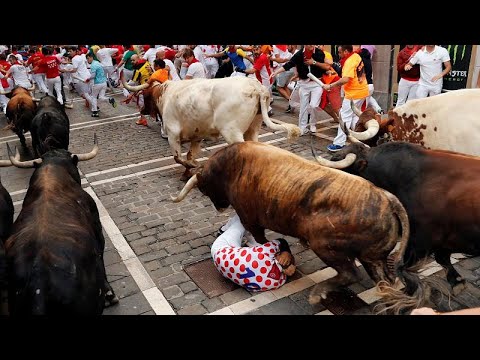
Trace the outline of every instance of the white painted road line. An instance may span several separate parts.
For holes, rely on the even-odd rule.
[[[158,158],[137,163],[129,164],[118,167],[108,169],[100,171],[89,173],[84,176],[91,177],[96,176],[127,169],[133,169],[133,168],[158,162],[162,162],[171,160],[175,157],[172,156],[168,156],[166,157]],[[202,151],[207,151],[221,147],[227,146],[227,143],[220,144],[200,149]],[[270,132],[263,134],[259,135],[259,139],[264,137],[274,135]],[[181,156],[186,156],[187,152],[183,152]]]
[[[145,175],[166,170],[173,168],[180,167],[183,165],[179,164],[171,164],[162,167],[141,171],[126,175],[119,176],[107,179],[95,181],[90,183],[91,186],[94,186],[112,182],[126,179]],[[278,139],[272,140],[265,142],[266,144],[270,144],[286,140],[287,139],[283,137]],[[208,157],[203,157],[195,160],[199,161],[197,162],[202,162],[208,160]],[[222,145],[227,147],[227,144]],[[89,174],[84,175],[89,177]]]
[[[102,118],[103,122],[101,123],[90,124],[90,122],[86,122],[81,124],[83,126],[79,126],[72,128],[71,126],[70,131],[74,131],[92,127],[101,126],[124,121],[131,120],[135,119],[137,115],[128,115],[128,117],[125,117],[117,120],[103,119]],[[0,144],[3,144],[8,143],[12,141],[18,140],[18,137],[15,136],[11,139],[3,141],[0,141]],[[27,135],[29,136],[25,136],[25,139],[31,139],[31,135]]]
[[[157,287],[144,267],[127,242],[101,202],[91,187],[83,189],[93,198],[97,205],[100,215],[100,219],[103,227],[119,254],[122,260],[151,307],[157,315],[175,315],[175,312],[166,299]]]

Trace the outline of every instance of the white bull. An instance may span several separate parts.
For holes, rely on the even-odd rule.
[[[392,140],[419,144],[429,149],[446,150],[458,152],[480,157],[480,89],[462,89],[426,98],[412,100],[390,111],[388,122],[380,123],[380,138],[386,132],[389,124],[389,130]],[[364,140],[376,135],[378,131],[378,126],[375,132],[370,131],[370,136],[364,137],[365,133],[351,132],[352,135],[359,139]]]
[[[197,166],[195,159],[200,150],[200,144],[203,139],[217,138],[221,134],[228,144],[250,140],[257,141],[262,119],[272,131],[287,131],[289,139],[300,135],[300,129],[295,125],[283,123],[279,124],[274,123],[268,116],[268,109],[270,98],[269,91],[257,80],[244,77],[234,77],[217,79],[199,79],[180,81],[168,81],[162,84],[155,82],[133,87],[123,83],[127,89],[133,91],[143,90],[145,104],[142,113],[152,115],[159,114],[163,120],[175,161],[186,167],[185,177],[190,175],[189,169]],[[182,142],[192,142],[186,160],[182,159],[181,152],[181,146]],[[258,114],[260,108],[261,114]]]

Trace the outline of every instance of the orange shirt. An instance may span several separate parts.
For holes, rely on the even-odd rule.
[[[163,83],[168,80],[169,80],[169,74],[167,69],[166,68],[164,69],[159,69],[154,72],[151,76],[150,78],[150,82],[155,81],[160,81],[158,82]]]
[[[354,53],[346,60],[343,66],[342,71],[342,77],[350,77],[349,81],[344,85],[345,98],[351,100],[356,100],[365,98],[369,96],[368,84],[366,78],[364,65],[361,58],[359,54]]]

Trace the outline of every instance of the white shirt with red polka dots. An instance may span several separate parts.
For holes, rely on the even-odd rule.
[[[246,288],[250,291],[261,291],[272,290],[280,287],[286,282],[287,276],[283,273],[282,268],[275,258],[280,249],[280,242],[277,240],[272,240],[260,246],[248,247],[235,247],[227,246],[220,249],[213,256],[214,263],[219,272],[236,283]]]

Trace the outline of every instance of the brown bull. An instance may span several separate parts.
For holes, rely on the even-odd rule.
[[[376,282],[383,280],[393,281],[387,269],[387,257],[399,240],[401,245],[395,261],[399,267],[409,234],[408,218],[404,208],[396,197],[359,177],[318,165],[277,147],[255,142],[245,142],[230,145],[214,154],[187,183],[178,196],[172,199],[176,202],[183,200],[189,191],[196,185],[202,193],[209,196],[217,210],[226,209],[230,204],[235,209],[246,229],[261,243],[266,243],[264,231],[268,229],[308,242],[312,250],[327,264],[337,271],[338,275],[322,283],[311,295],[311,301],[316,302],[337,286],[347,285],[359,279],[355,262],[356,258],[361,262],[372,279]],[[346,166],[356,160],[353,156],[343,161]],[[418,282],[418,278],[412,276],[405,280]]]
[[[7,123],[8,125],[4,128],[14,131],[18,136],[23,147],[26,147],[26,141],[23,133],[30,131],[30,128],[32,120],[35,115],[36,105],[29,91],[21,87],[17,87],[11,92],[11,97],[7,105],[6,111]]]

